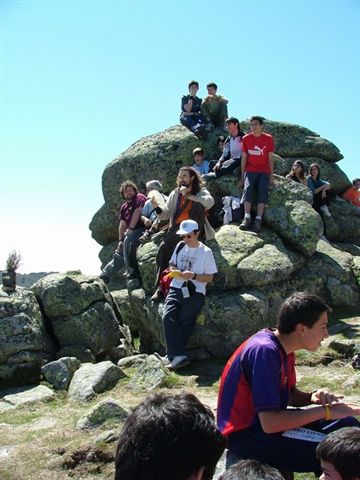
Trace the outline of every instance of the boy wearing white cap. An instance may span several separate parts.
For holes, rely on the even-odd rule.
[[[172,279],[169,292],[166,298],[162,318],[166,344],[166,356],[163,361],[170,369],[174,370],[186,366],[189,362],[186,351],[186,347],[194,328],[196,319],[203,306],[207,283],[212,281],[217,269],[212,250],[199,241],[199,227],[196,221],[189,219],[181,222],[180,227],[177,234],[182,236],[185,244],[180,250],[176,247],[169,262]]]

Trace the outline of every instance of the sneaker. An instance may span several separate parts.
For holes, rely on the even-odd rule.
[[[171,362],[168,366],[169,370],[176,370],[182,368],[190,364],[188,357],[186,356],[175,356]]]
[[[260,218],[256,218],[254,224],[254,228],[256,231],[260,231],[261,229],[262,223],[262,219]]]
[[[158,354],[155,355],[160,359],[160,360],[163,364],[164,366],[168,366],[170,365],[172,360],[168,357],[168,355],[163,356],[163,357]]]
[[[159,302],[161,299],[162,301],[163,295],[160,289],[157,289],[151,297],[151,301],[154,302]]]
[[[320,207],[321,211],[325,214],[325,216],[329,218],[332,217],[332,216],[329,210],[327,205],[323,205]]]
[[[140,244],[144,244],[150,242],[151,238],[151,234],[149,230],[145,231],[143,235],[139,238],[139,242]]]
[[[242,222],[239,227],[242,230],[246,230],[250,229],[251,225],[251,218],[244,217],[244,218]]]

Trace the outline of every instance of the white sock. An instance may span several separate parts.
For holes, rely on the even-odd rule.
[[[248,219],[252,218],[251,217],[251,214],[249,213],[245,213],[245,217],[243,218]]]
[[[258,215],[256,217],[257,220],[262,220],[262,217]]]

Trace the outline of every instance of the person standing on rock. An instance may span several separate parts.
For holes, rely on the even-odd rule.
[[[112,260],[105,266],[100,275],[100,277],[105,283],[109,282],[111,278],[124,264],[126,269],[126,275],[128,279],[136,278],[139,276],[136,258],[136,249],[138,245],[138,240],[143,233],[145,227],[141,220],[141,213],[146,201],[146,196],[138,192],[138,188],[135,183],[130,180],[127,180],[120,185],[120,193],[125,201],[120,208],[119,239],[118,245]]]
[[[301,349],[315,351],[320,347],[321,341],[328,337],[328,314],[329,308],[321,298],[306,292],[296,292],[285,300],[279,311],[276,329],[267,328],[260,331],[241,344],[228,361],[222,374],[218,400],[218,427],[228,440],[229,452],[228,463],[234,463],[239,459],[254,458],[282,471],[293,472],[314,472],[318,477],[321,472],[320,464],[316,457],[316,446],[330,432],[345,426],[360,426],[359,422],[353,417],[360,415],[360,407],[342,402],[343,396],[331,393],[325,388],[319,388],[307,393],[296,388],[295,352]]]
[[[250,124],[251,132],[243,137],[243,150],[241,164],[241,173],[240,188],[244,187],[243,195],[241,201],[244,205],[245,217],[240,225],[240,229],[247,230],[251,227],[252,222],[251,217],[251,209],[254,198],[254,191],[256,188],[257,198],[257,213],[254,225],[255,230],[259,231],[261,229],[263,213],[268,202],[268,189],[269,185],[273,185],[273,170],[274,166],[273,162],[274,144],[273,137],[269,134],[263,133],[263,118],[259,116],[253,116],[250,120]]]
[[[206,291],[206,284],[211,281],[217,269],[212,250],[199,241],[199,226],[196,221],[188,219],[181,222],[179,230],[175,233],[183,238],[184,244],[181,248],[176,246],[169,262],[172,279],[169,292],[166,297],[162,319],[166,343],[166,356],[162,359],[164,364],[171,370],[176,370],[189,364],[186,347],[194,329],[196,318],[203,308]]]
[[[160,245],[156,260],[157,266],[157,276],[155,284],[157,288],[151,299],[155,301],[161,300],[162,294],[159,288],[160,276],[164,269],[168,267],[170,258],[178,241],[177,231],[181,222],[190,219],[195,220],[199,226],[200,238],[205,238],[207,240],[214,238],[215,234],[206,217],[205,212],[214,205],[214,199],[205,187],[200,175],[191,167],[182,167],[179,171],[177,178],[177,187],[170,194],[163,210],[153,201],[153,205],[160,220],[165,220],[170,219],[170,224],[169,229]]]

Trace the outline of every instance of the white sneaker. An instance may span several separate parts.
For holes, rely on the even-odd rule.
[[[176,370],[183,367],[187,366],[190,363],[187,357],[188,356],[175,356],[171,362],[168,366],[169,369],[172,370]]]
[[[154,355],[162,362],[164,366],[168,366],[171,362],[171,361],[167,355],[166,355],[162,357],[159,353],[155,352],[154,351]]]
[[[321,211],[329,218],[332,216],[329,210],[327,205],[324,205],[320,207]]]

